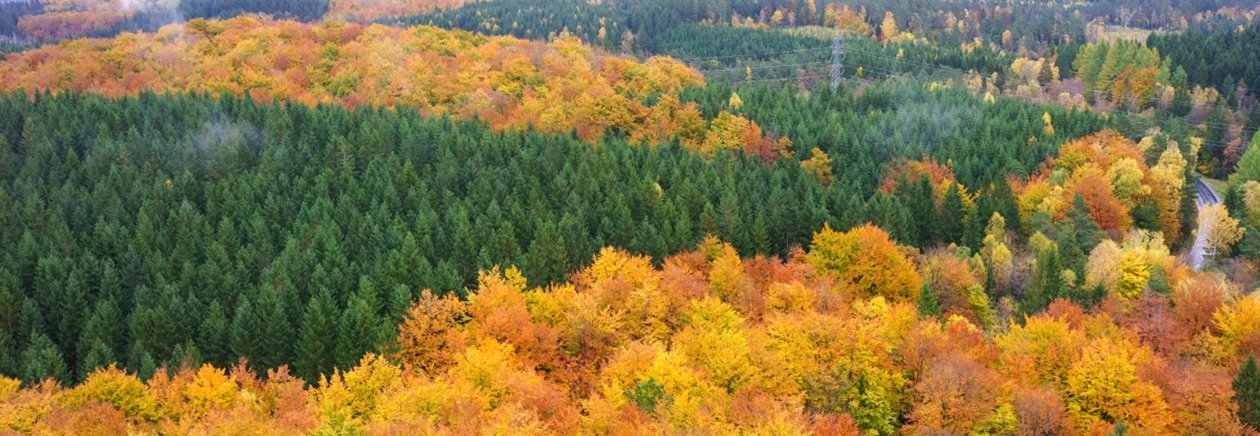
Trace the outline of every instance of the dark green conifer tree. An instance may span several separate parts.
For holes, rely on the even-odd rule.
[[[33,384],[51,378],[62,383],[71,382],[70,373],[63,355],[53,342],[46,335],[37,333],[32,336],[28,346],[22,355],[23,367],[23,381]]]
[[[1104,234],[1097,224],[1089,214],[1089,207],[1085,202],[1083,197],[1078,193],[1074,198],[1071,206],[1068,212],[1068,217],[1072,223],[1076,234],[1076,247],[1083,253],[1089,253],[1098,243],[1102,241]]]
[[[334,352],[337,336],[337,323],[336,306],[328,289],[321,289],[317,295],[308,302],[301,322],[295,347],[295,358],[294,365],[295,375],[304,379],[309,383],[317,383],[322,375],[330,374],[334,366]]]
[[[924,316],[940,316],[940,309],[938,300],[935,292],[929,285],[924,284],[921,289],[918,304],[919,313]]]
[[[218,367],[225,367],[229,362],[229,357],[232,353],[230,341],[230,323],[224,310],[218,301],[212,301],[207,308],[207,314],[200,327],[198,334],[198,342],[201,346],[203,358],[208,362]]]
[[[1240,422],[1252,430],[1260,430],[1260,371],[1255,356],[1249,356],[1231,385],[1234,390],[1234,400],[1238,406],[1237,415]]]
[[[105,343],[98,339],[92,339],[85,349],[86,353],[78,369],[78,377],[79,381],[83,380],[95,370],[106,367],[117,362],[113,352]]]
[[[942,239],[944,243],[961,243],[965,229],[966,208],[962,198],[962,194],[959,190],[959,185],[954,184],[945,192],[942,198],[940,223],[941,227]]]
[[[341,316],[337,331],[337,341],[335,351],[335,362],[338,368],[347,369],[357,364],[361,356],[367,352],[375,350],[384,338],[383,333],[383,320],[371,307],[371,303],[361,295],[356,295],[351,298],[347,307]]]

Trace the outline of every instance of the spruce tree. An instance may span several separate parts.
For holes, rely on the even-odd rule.
[[[46,335],[37,333],[32,336],[29,344],[22,355],[23,367],[23,380],[28,383],[37,383],[49,378],[53,379],[62,383],[68,383],[70,379],[70,374],[62,353]]]
[[[530,260],[526,276],[533,280],[538,280],[539,284],[559,282],[563,279],[569,265],[569,254],[565,247],[565,238],[559,232],[554,224],[549,221],[542,223],[536,236],[530,245],[529,252]]]
[[[1062,275],[1062,268],[1058,250],[1052,249],[1037,256],[1035,275],[1035,281],[1024,298],[1020,305],[1021,311],[1026,314],[1034,314],[1048,306],[1054,300],[1066,297]]]
[[[921,289],[918,304],[919,313],[924,316],[940,316],[940,309],[938,300],[935,292],[929,285],[924,284]]]
[[[225,312],[218,301],[212,301],[207,310],[207,315],[203,321],[198,336],[198,342],[201,347],[204,359],[208,362],[218,367],[224,367],[229,364],[228,357],[231,353],[229,338],[230,323]]]
[[[1224,197],[1222,201],[1228,212],[1231,217],[1246,217],[1248,213],[1244,200],[1243,192],[1240,186],[1229,185],[1222,194]]]
[[[1232,384],[1235,393],[1234,398],[1238,408],[1237,413],[1240,422],[1253,430],[1260,430],[1260,368],[1254,355],[1246,360]]]
[[[122,316],[116,304],[112,298],[107,298],[97,302],[84,326],[78,345],[80,350],[85,353],[89,352],[93,347],[93,342],[97,341],[112,354],[114,350],[120,350],[123,346],[123,325]]]
[[[78,369],[78,377],[81,382],[95,370],[106,367],[117,362],[112,350],[99,339],[93,339],[86,347],[85,355]]]
[[[134,343],[128,353],[128,363],[127,368],[136,374],[138,378],[146,381],[152,377],[156,371],[157,365],[151,354],[140,343]]]
[[[57,299],[59,315],[58,319],[59,323],[57,336],[68,361],[77,363],[85,350],[81,350],[75,345],[80,338],[85,321],[84,317],[88,307],[88,293],[86,279],[81,268],[73,266],[71,271],[63,285],[61,297]]]
[[[248,299],[242,297],[233,317],[229,331],[229,348],[231,352],[231,358],[246,358],[254,368],[258,368],[255,358],[262,347],[260,338],[258,334],[259,328],[259,322],[252,304]]]
[[[984,215],[980,203],[978,202],[968,209],[964,223],[964,231],[962,241],[964,246],[968,247],[973,252],[979,252],[985,236],[985,228],[990,215]]]
[[[1076,232],[1076,246],[1084,253],[1089,253],[1102,240],[1104,235],[1098,225],[1089,214],[1089,207],[1085,202],[1083,196],[1078,193],[1073,199],[1072,205],[1068,212],[1068,216],[1072,223]]]
[[[756,253],[770,253],[771,249],[771,245],[769,232],[766,221],[764,212],[758,212],[752,227],[750,234],[752,246],[750,248]]]
[[[917,181],[904,181],[899,188],[902,192],[902,202],[909,210],[911,224],[914,240],[905,242],[920,247],[926,247],[934,245],[939,240],[938,215],[932,185],[927,176],[922,176]]]
[[[965,224],[966,210],[958,184],[953,184],[944,194],[942,199],[940,223],[943,242],[948,243],[958,243],[962,241],[965,228]]]
[[[337,340],[335,352],[336,364],[338,368],[346,369],[354,366],[363,354],[373,350],[380,344],[382,337],[382,320],[371,308],[369,302],[361,296],[357,295],[352,297],[350,302],[341,317],[337,331]]]
[[[262,374],[267,370],[276,368],[291,361],[291,352],[294,333],[283,303],[274,290],[268,289],[262,289],[254,306],[257,322],[256,326],[257,346],[251,359]]]
[[[336,307],[329,291],[322,288],[317,296],[309,301],[302,319],[295,349],[294,374],[313,384],[317,383],[322,375],[330,374],[334,365],[334,349],[337,336]]]
[[[1193,240],[1188,236],[1192,235],[1198,226],[1197,190],[1195,184],[1198,176],[1194,169],[1194,165],[1187,165],[1184,172],[1185,182],[1182,189],[1182,196],[1179,209],[1181,226],[1181,234],[1187,236],[1180,241],[1168,241],[1174,245],[1173,248],[1177,248],[1178,242],[1190,242]]]
[[[1022,237],[1023,233],[1023,226],[1019,209],[1018,202],[1013,193],[1008,183],[1004,181],[1000,181],[995,184],[992,192],[993,202],[993,210],[1001,215],[1006,221],[1006,228],[1013,232],[1014,234]]]

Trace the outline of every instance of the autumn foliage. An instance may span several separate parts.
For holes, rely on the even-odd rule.
[[[112,28],[124,22],[127,18],[126,14],[116,11],[66,11],[24,16],[18,20],[18,29],[25,36],[36,39],[59,39],[89,36],[96,32]]]
[[[0,428],[21,432],[76,433],[87,431],[185,433],[512,433],[545,434],[587,432],[818,434],[896,433],[1107,434],[1119,423],[1140,434],[1240,432],[1229,385],[1233,370],[1260,342],[1260,298],[1235,296],[1207,275],[1177,282],[1172,298],[1153,295],[1137,306],[1105,302],[1089,313],[1062,299],[1042,313],[987,329],[957,315],[921,315],[911,300],[920,280],[914,268],[880,229],[865,225],[844,233],[823,229],[809,254],[799,253],[786,260],[739,257],[732,247],[710,236],[693,252],[674,255],[657,268],[650,259],[607,248],[563,286],[531,287],[514,267],[483,272],[467,300],[423,294],[405,315],[392,353],[365,355],[356,367],[307,386],[282,368],[261,376],[242,364],[229,369],[186,366],[159,372],[148,382],[112,367],[98,370],[73,389],[51,382],[23,387],[16,380],[0,379]],[[941,251],[919,259],[930,288],[969,288],[978,280],[971,268]],[[898,284],[895,289],[869,288],[853,274],[875,274],[873,283]],[[942,294],[946,306],[962,305],[960,298]]]
[[[289,100],[309,104],[413,106],[427,113],[479,119],[499,129],[534,127],[547,133],[573,132],[592,142],[609,131],[623,132],[636,142],[654,143],[676,139],[691,149],[708,152],[724,149],[743,150],[770,160],[786,154],[787,138],[773,138],[752,121],[723,111],[709,124],[693,102],[682,103],[675,94],[687,85],[703,85],[702,75],[679,62],[662,56],[640,62],[583,45],[577,38],[565,37],[546,43],[421,26],[407,29],[328,22],[319,26],[244,15],[227,21],[193,20],[182,26],[167,26],[152,34],[126,34],[107,40],[75,40],[16,54],[0,65],[0,90],[74,90],[113,96],[133,95],[145,90],[160,92],[183,90],[248,95],[260,100]],[[653,106],[644,102],[660,95]]]
[[[958,182],[953,171],[949,166],[930,160],[904,160],[895,163],[890,166],[879,188],[885,194],[893,194],[899,182],[903,180],[915,182],[924,177],[929,179],[935,195],[938,200],[950,187]]]
[[[25,37],[40,40],[50,40],[87,37],[116,28],[137,13],[147,8],[169,10],[174,10],[180,2],[176,0],[39,0],[45,13],[20,16],[17,25],[20,34]]]
[[[1180,203],[1185,182],[1186,160],[1176,142],[1171,142],[1159,153],[1156,165],[1148,166],[1143,156],[1146,148],[1157,147],[1149,141],[1135,143],[1112,129],[1064,143],[1057,157],[1043,166],[1043,170],[1026,182],[1018,183],[1021,214],[1026,219],[1037,213],[1045,213],[1056,221],[1066,218],[1077,196],[1083,200],[1093,221],[1116,240],[1124,236],[1133,226],[1132,210],[1141,206],[1153,208],[1155,222],[1167,241],[1177,240],[1181,235]]]

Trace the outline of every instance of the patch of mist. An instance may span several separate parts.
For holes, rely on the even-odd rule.
[[[181,11],[181,0],[118,0],[117,4],[121,11],[134,18],[140,17],[139,22],[144,31],[155,31],[160,27],[168,25],[181,25],[186,21]]]
[[[219,113],[206,117],[200,128],[192,131],[187,142],[191,147],[190,153],[195,157],[192,162],[184,161],[185,167],[203,174],[207,172],[221,175],[230,173],[242,165],[247,165],[255,160],[262,141],[262,133],[258,127],[247,122],[235,120],[225,114]]]

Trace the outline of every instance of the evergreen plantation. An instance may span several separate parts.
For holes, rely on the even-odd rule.
[[[3,200],[18,207],[4,209],[4,276],[13,313],[6,319],[4,372],[39,379],[48,374],[18,357],[32,344],[51,343],[64,360],[68,382],[113,359],[144,373],[195,348],[203,360],[221,366],[247,355],[259,371],[308,358],[290,338],[300,332],[307,307],[324,293],[342,331],[355,331],[361,321],[381,332],[359,341],[334,334],[312,336],[330,350],[341,346],[336,362],[294,370],[311,381],[381,345],[405,308],[423,289],[462,295],[481,269],[517,264],[533,284],[558,282],[605,246],[619,246],[659,259],[695,245],[706,233],[732,242],[742,253],[786,255],[790,247],[804,245],[824,221],[843,229],[870,220],[923,247],[957,238],[917,229],[963,222],[961,209],[956,216],[916,215],[924,210],[907,202],[936,202],[930,197],[876,193],[882,166],[897,156],[917,155],[958,162],[960,181],[986,187],[1002,170],[966,172],[1001,157],[1015,171],[1037,165],[1034,160],[996,142],[984,147],[928,147],[935,140],[992,134],[978,113],[1028,119],[1031,110],[1010,102],[991,106],[963,93],[927,93],[892,84],[861,97],[826,95],[798,103],[807,107],[772,107],[774,90],[749,94],[744,107],[820,115],[793,121],[803,136],[810,130],[828,142],[832,162],[845,164],[826,186],[794,162],[768,164],[729,153],[705,159],[676,145],[636,146],[614,137],[593,146],[574,137],[510,130],[496,133],[476,123],[424,118],[413,111],[259,104],[233,97],[143,94],[118,101],[75,94],[4,97]],[[915,116],[913,107],[893,103],[899,95],[963,113],[953,131],[924,130],[925,137],[894,137],[873,141],[890,124]],[[345,311],[358,298],[374,302],[367,314]],[[981,204],[1014,203],[1014,198],[985,200],[1004,190],[984,189]],[[807,125],[840,119],[843,131]],[[1081,130],[1098,121],[1082,114]],[[1023,136],[1018,124],[1012,121],[1012,137]]]

